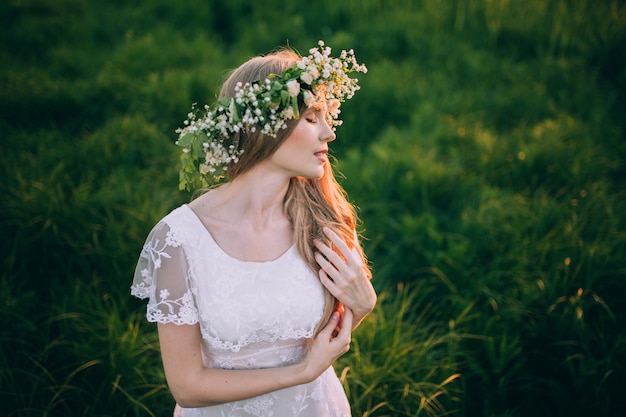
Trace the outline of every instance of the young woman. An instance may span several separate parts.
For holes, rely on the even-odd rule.
[[[374,307],[377,297],[370,282],[371,274],[356,235],[357,216],[334,177],[328,158],[328,144],[334,140],[340,101],[350,98],[358,88],[357,80],[347,75],[352,72],[366,72],[366,67],[359,65],[350,50],[333,59],[321,40],[318,48],[310,49],[310,56],[302,57],[287,49],[246,61],[230,75],[221,90],[219,102],[205,108],[202,117],[192,112],[179,133],[178,145],[182,148],[181,189],[209,188],[200,196],[170,213],[153,228],[142,250],[131,292],[141,298],[148,298],[147,320],[157,322],[162,359],[168,384],[177,403],[174,416],[350,416],[350,406],[331,364],[349,349],[351,332]]]

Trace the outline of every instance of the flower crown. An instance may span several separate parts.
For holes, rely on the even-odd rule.
[[[270,74],[266,80],[243,84],[237,83],[234,97],[225,97],[210,106],[204,105],[204,114],[199,117],[195,103],[183,127],[176,130],[179,136],[176,144],[182,148],[179,189],[189,191],[201,187],[207,187],[218,183],[224,178],[228,164],[237,162],[243,150],[239,150],[238,132],[254,132],[258,130],[264,135],[275,137],[280,130],[286,128],[288,120],[299,118],[299,97],[308,108],[321,101],[327,108],[327,122],[334,129],[343,122],[338,119],[340,103],[351,98],[359,88],[357,79],[347,76],[352,72],[367,73],[367,68],[357,62],[353,50],[347,51],[343,50],[338,58],[330,57],[331,49],[319,40],[319,47],[310,49],[310,55],[304,57],[280,74]]]

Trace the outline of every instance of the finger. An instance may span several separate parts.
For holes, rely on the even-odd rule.
[[[349,308],[345,308],[344,306],[344,312],[341,321],[340,325],[341,329],[340,334],[345,331],[349,333],[351,332],[352,328],[354,315],[352,310]]]
[[[355,268],[351,265],[343,258],[327,245],[316,239],[315,244],[319,251],[315,254],[317,263],[332,277],[336,277],[340,274],[344,274],[348,270]]]
[[[329,246],[318,239],[314,239],[314,244],[320,253],[324,255],[330,262],[337,263],[343,261],[339,255]]]
[[[357,258],[355,258],[355,254],[343,240],[333,231],[329,227],[324,227],[323,231],[326,235],[334,244],[345,259],[347,263],[351,263],[356,262]],[[331,248],[331,252],[335,253]]]
[[[339,272],[335,265],[325,258],[321,253],[317,252],[315,254],[315,258],[319,266],[331,277],[337,276],[338,272]]]
[[[335,280],[331,277],[321,268],[318,273],[321,284],[337,299],[342,299],[344,294],[337,284]]]
[[[331,316],[328,322],[324,327],[319,333],[318,336],[322,336],[322,335],[329,340],[331,339],[334,331],[337,326],[338,326],[339,322],[339,314],[338,312],[334,312]]]
[[[353,319],[353,314],[350,309],[346,308],[341,321],[340,329],[335,338],[335,340],[341,343],[345,344],[344,353],[348,351],[350,347],[351,336]]]

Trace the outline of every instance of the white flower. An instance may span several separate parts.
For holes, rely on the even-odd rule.
[[[315,102],[315,97],[310,91],[306,90],[304,90],[303,95],[303,99],[306,106],[309,107]]]
[[[308,69],[308,71],[313,78],[313,79],[317,79],[320,77],[320,73],[317,67],[315,66],[310,66]]]
[[[168,290],[166,289],[164,289],[160,291],[160,296],[161,300],[164,300],[168,298],[170,294]]]
[[[332,114],[336,112],[339,109],[340,105],[340,101],[337,99],[331,99],[327,101],[328,111],[328,112]]]
[[[283,113],[283,117],[287,120],[293,119],[295,115],[292,107],[287,107]]]
[[[288,90],[289,96],[294,97],[298,95],[300,91],[300,85],[298,81],[294,79],[287,82],[286,85]]]
[[[309,85],[312,83],[313,79],[313,77],[311,73],[307,71],[306,71],[302,73],[300,77],[302,81]]]

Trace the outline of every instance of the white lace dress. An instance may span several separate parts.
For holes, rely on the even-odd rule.
[[[192,325],[199,323],[202,335],[202,353],[205,366],[226,369],[253,369],[285,366],[299,362],[305,354],[306,345],[322,315],[324,300],[322,288],[318,278],[308,267],[293,246],[276,260],[265,262],[245,262],[229,256],[217,244],[196,215],[188,206],[183,205],[169,214],[153,228],[147,239],[138,262],[131,291],[134,296],[148,300],[147,319],[152,322]],[[273,392],[250,399],[202,408],[176,408],[176,415],[211,417],[270,417],[296,416],[305,417],[339,417],[350,416],[350,410],[343,387],[331,367],[313,382]]]

